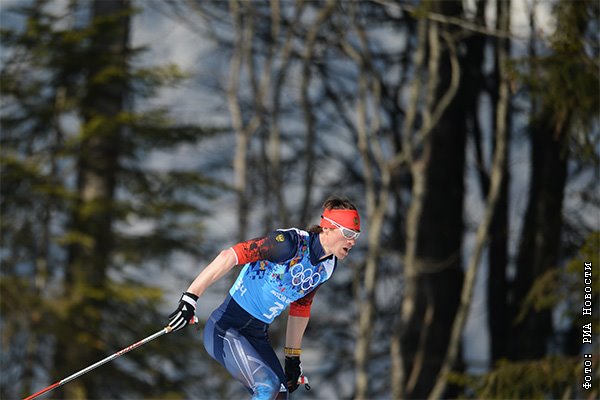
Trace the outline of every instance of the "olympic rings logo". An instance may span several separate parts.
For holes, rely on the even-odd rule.
[[[297,264],[290,269],[292,277],[292,286],[300,286],[301,289],[305,291],[309,290],[315,287],[320,283],[321,277],[320,273],[314,271],[310,268],[306,268],[301,264]]]

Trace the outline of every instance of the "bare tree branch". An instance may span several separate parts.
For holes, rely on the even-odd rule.
[[[399,9],[408,13],[417,18],[424,17],[429,20],[445,24],[456,26],[464,30],[475,32],[486,35],[505,39],[522,40],[529,40],[529,36],[518,35],[508,29],[492,29],[478,25],[467,20],[460,18],[423,10],[424,9],[407,4],[402,4],[397,2],[393,2],[389,0],[370,0],[373,2],[387,7]],[[538,39],[546,40],[548,39],[539,35]]]
[[[302,66],[301,85],[301,103],[306,125],[305,169],[304,178],[304,194],[301,209],[300,222],[306,226],[311,208],[311,201],[315,169],[315,160],[314,145],[316,136],[315,127],[315,120],[310,102],[309,91],[311,76],[311,65],[313,59],[317,35],[323,24],[330,16],[334,10],[336,4],[334,0],[327,0],[326,4],[319,12],[313,23],[309,28],[306,37],[306,41],[302,56],[303,62]]]

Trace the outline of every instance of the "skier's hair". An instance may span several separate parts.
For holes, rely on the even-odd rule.
[[[357,210],[357,208],[350,200],[345,197],[331,196],[325,201],[323,205],[323,209],[338,209]],[[307,230],[308,232],[313,233],[319,233],[323,232],[323,228],[318,225],[311,225]]]

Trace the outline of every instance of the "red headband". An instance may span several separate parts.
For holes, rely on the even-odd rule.
[[[356,231],[360,231],[360,218],[358,212],[359,211],[347,209],[324,209],[322,217],[326,217],[336,222],[346,228]],[[323,218],[321,218],[320,226],[326,228],[336,228],[336,226],[331,223]]]

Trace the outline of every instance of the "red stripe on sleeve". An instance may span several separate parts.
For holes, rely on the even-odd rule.
[[[308,318],[310,317],[311,308],[314,296],[318,288],[309,293],[305,296],[297,300],[290,305],[290,309],[289,314],[291,316],[303,317]]]

